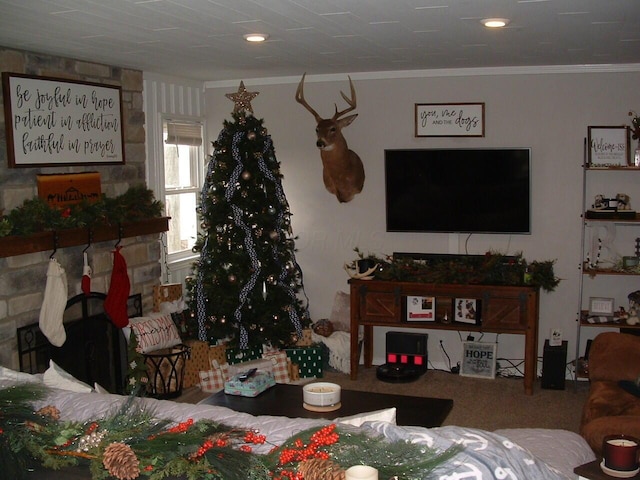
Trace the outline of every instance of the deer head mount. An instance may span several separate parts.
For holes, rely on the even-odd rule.
[[[355,195],[361,192],[364,184],[365,174],[362,162],[358,155],[349,148],[341,130],[352,123],[357,116],[357,113],[340,119],[345,114],[356,109],[356,92],[349,76],[349,81],[351,93],[351,98],[340,92],[349,107],[339,112],[335,104],[335,114],[330,118],[324,119],[305,101],[303,88],[306,72],[298,85],[295,97],[296,101],[305,107],[314,117],[317,123],[316,130],[317,138],[316,145],[320,150],[320,154],[323,165],[323,179],[326,189],[337,197],[339,202],[350,202]]]

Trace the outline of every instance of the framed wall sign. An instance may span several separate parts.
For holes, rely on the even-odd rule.
[[[435,297],[429,296],[424,297],[422,296],[406,296],[406,322],[431,322],[435,321],[435,311],[436,301]]]
[[[9,167],[29,167],[77,165],[124,164],[121,88],[117,86],[4,72],[2,78],[8,158]]]
[[[473,137],[484,137],[485,133],[484,126],[484,103],[433,103],[429,104],[415,104],[415,137],[454,137],[458,136]]]
[[[590,166],[629,166],[630,154],[630,147],[629,130],[628,126],[588,126],[588,162]]]
[[[496,357],[497,343],[463,342],[463,356],[460,368],[460,376],[488,378],[494,379],[496,372]]]

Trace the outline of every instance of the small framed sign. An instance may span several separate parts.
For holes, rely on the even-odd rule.
[[[431,322],[435,321],[435,308],[436,302],[435,297],[429,296],[426,297],[422,296],[406,296],[406,322]]]
[[[589,302],[589,316],[604,316],[606,317],[614,315],[614,298],[596,297],[590,297]]]
[[[630,147],[629,130],[628,126],[588,126],[588,152],[589,156],[588,160],[589,166],[629,166],[630,154]]]
[[[484,103],[433,103],[429,104],[415,104],[415,137],[484,137],[485,133],[484,126]]]
[[[463,356],[460,369],[460,376],[476,377],[494,379],[496,372],[496,357],[497,343],[467,342],[463,342]]]

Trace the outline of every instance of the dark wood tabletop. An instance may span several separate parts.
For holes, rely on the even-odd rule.
[[[216,393],[199,403],[226,407],[236,411],[248,413],[254,415],[265,415],[310,418],[322,418],[331,420],[340,417],[348,416],[392,407],[396,407],[396,420],[398,425],[411,425],[427,427],[433,427],[440,426],[453,407],[453,400],[355,391],[342,389],[341,394],[341,407],[335,411],[327,412],[314,412],[304,408],[302,386],[285,384],[278,384],[255,397],[245,397],[225,394],[223,390]]]
[[[584,478],[590,480],[613,480],[615,477],[607,474],[602,471],[600,464],[602,460],[599,457],[599,459],[577,467],[574,469],[574,473],[576,473],[580,478]],[[633,480],[640,479],[640,472],[636,475],[631,477],[624,477]]]

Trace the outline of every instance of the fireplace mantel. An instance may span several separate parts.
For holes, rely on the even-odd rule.
[[[169,230],[168,222],[171,217],[161,217],[142,220],[132,223],[124,223],[118,226],[96,226],[89,228],[77,228],[65,230],[40,232],[27,236],[14,236],[0,237],[0,258],[8,257],[44,251],[53,251],[57,249],[107,241],[137,236],[164,232]]]

